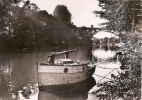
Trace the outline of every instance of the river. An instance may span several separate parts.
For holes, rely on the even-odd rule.
[[[9,93],[13,92],[15,93],[19,90],[20,90],[25,86],[28,84],[36,84],[37,82],[37,75],[36,70],[34,70],[36,66],[36,62],[46,62],[48,58],[47,53],[48,52],[40,52],[28,53],[24,52],[25,53],[2,54],[0,54],[0,72],[1,70],[0,79],[0,100],[11,100],[9,96]],[[57,91],[53,93],[41,92],[39,92],[39,96],[38,100],[86,100],[88,97],[88,92],[94,85],[95,87],[95,77],[93,77],[91,82],[86,82],[80,86],[76,87],[73,88],[69,90],[67,89],[63,91]],[[71,59],[72,59],[75,61],[88,61],[90,60],[92,55],[95,56],[96,52],[95,51],[99,52],[103,52],[105,51],[105,55],[107,53],[109,53],[108,55],[114,56],[115,54],[115,52],[114,51],[110,52],[110,50],[107,51],[102,49],[97,49],[97,50],[93,48],[92,53],[91,55],[91,51],[87,48],[89,47],[84,47],[86,48],[81,48],[81,50],[76,52],[73,52],[69,55]],[[64,57],[64,55],[62,55],[57,57],[61,58],[59,57]],[[96,56],[98,56],[97,54]]]

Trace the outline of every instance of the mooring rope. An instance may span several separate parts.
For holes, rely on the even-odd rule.
[[[100,67],[96,65],[96,67],[98,67],[104,69],[119,69],[117,68],[112,68]]]
[[[29,81],[30,84],[31,80],[31,79],[35,71],[36,67],[37,66],[35,66],[31,75]]]
[[[107,74],[101,79],[97,82],[97,84],[108,75],[117,69],[117,68],[111,71]]]
[[[109,78],[107,78],[105,77],[100,75],[94,74],[92,75],[95,75],[106,79],[113,80]],[[92,74],[91,72],[85,71],[86,72],[90,74]]]

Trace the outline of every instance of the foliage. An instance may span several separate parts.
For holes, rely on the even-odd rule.
[[[118,76],[112,75],[114,74],[111,75],[113,79],[111,81],[107,81],[100,84],[97,85],[101,88],[100,89],[96,91],[96,96],[97,94],[98,98],[102,98],[102,96],[107,100],[113,99],[132,100],[140,100],[141,94],[141,63],[140,63],[142,59],[141,57],[142,51],[141,53],[142,43],[142,36],[141,31],[142,33],[142,29],[141,25],[142,21],[138,15],[139,15],[140,11],[138,10],[134,11],[134,9],[139,9],[141,5],[137,5],[139,1],[129,0],[125,1],[119,0],[99,0],[100,4],[99,4],[102,8],[104,10],[100,11],[96,11],[97,14],[100,14],[100,17],[103,18],[107,19],[108,21],[107,23],[103,23],[106,25],[106,30],[107,28],[110,32],[112,30],[118,33],[119,33],[120,40],[123,44],[120,48],[119,50],[124,54],[120,56],[119,57],[119,58],[121,65],[120,67],[121,71]],[[98,94],[98,92],[106,92],[103,94]]]
[[[120,69],[121,67],[122,71],[121,73],[120,71],[118,76],[112,75],[113,80],[98,84],[99,87],[101,87],[100,89],[96,91],[96,93],[99,98],[103,97],[99,95],[98,96],[98,92],[103,91],[105,91],[106,95],[105,93],[103,96],[108,99],[106,100],[115,99],[132,100],[140,100],[141,94],[141,63],[140,63],[142,59],[141,57],[142,51],[141,53],[142,41],[141,36],[139,32],[136,31],[128,34],[125,34],[126,40],[125,39],[126,43],[119,49],[124,53],[121,57],[120,55],[119,59],[121,64]],[[122,72],[125,71],[125,73]]]
[[[71,14],[65,5],[57,5],[53,13],[53,17],[54,16],[60,19],[65,22],[70,23],[71,21]]]
[[[135,27],[139,22],[141,18],[141,16],[137,16],[141,14],[140,8],[141,10],[141,5],[139,5],[140,1],[129,0],[125,1],[127,0],[122,1],[124,0],[99,0],[99,6],[103,9],[100,11],[95,11],[94,13],[98,15],[102,18],[107,20],[107,22],[103,23],[101,23],[101,25],[105,25],[106,29],[121,32],[125,30],[126,31],[128,31]]]
[[[28,52],[36,51],[47,50],[52,47],[53,48],[59,48],[59,47],[64,49],[66,48],[79,46],[83,45],[88,44],[89,38],[90,40],[89,34],[85,33],[81,35],[80,34],[81,40],[76,36],[78,28],[69,21],[71,21],[71,17],[69,11],[67,15],[70,15],[68,18],[69,23],[64,22],[53,16],[47,12],[43,10],[39,10],[38,6],[35,4],[25,1],[18,0],[14,0],[14,2],[6,2],[5,5],[1,4],[3,9],[0,10],[2,14],[0,14],[0,19],[1,17],[0,24],[0,53],[13,52],[17,52],[30,51]],[[17,6],[21,3],[24,5],[21,7]],[[64,8],[68,11],[66,6],[62,8]],[[84,42],[83,43],[80,41],[84,40]]]
[[[26,85],[24,88],[23,86],[23,90],[21,92],[22,96],[26,99],[30,99],[30,95],[31,96],[35,95],[38,91],[38,87],[35,85],[30,84]]]

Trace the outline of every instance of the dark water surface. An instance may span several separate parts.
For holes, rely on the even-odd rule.
[[[28,53],[24,52],[26,53],[22,53],[4,54],[0,54],[0,73],[1,71],[0,78],[0,100],[11,100],[10,97],[8,97],[10,93],[14,92],[15,93],[19,90],[20,90],[25,86],[30,83],[32,84],[36,84],[37,82],[37,70],[35,69],[36,67],[36,62],[46,62],[48,58],[47,53],[48,52],[42,52]],[[75,87],[69,90],[68,89],[63,91],[57,91],[53,93],[41,92],[39,94],[39,100],[83,100],[87,99],[87,93],[92,87],[92,83],[94,86],[94,79],[92,79],[92,82],[86,82],[79,87]],[[75,61],[86,61],[90,60],[91,56],[91,52],[88,48],[84,48],[79,51],[70,53],[69,57]],[[64,57],[64,55],[60,55],[62,56],[55,57],[57,58]],[[47,99],[43,99],[44,97],[49,98]],[[56,99],[53,98],[56,97]],[[49,99],[50,98],[52,99]]]
[[[46,62],[48,59],[47,52],[40,52],[28,53],[24,52],[26,53],[22,53],[4,54],[0,54],[0,100],[11,100],[9,96],[12,92],[16,93],[17,91],[22,89],[25,86],[30,83],[32,84],[36,84],[37,82],[37,77],[36,62]],[[82,84],[78,86],[76,86],[70,89],[65,89],[61,91],[59,90],[53,91],[55,92],[41,91],[39,93],[39,100],[85,100],[87,99],[89,95],[87,94],[90,89],[95,85],[95,79],[93,78],[89,81],[87,81]],[[91,59],[91,55],[94,55],[92,56],[97,57],[105,59],[107,58],[107,56],[111,57],[115,55],[115,50],[107,49],[106,50],[106,46],[104,50],[103,46],[98,47],[100,48],[93,47],[91,52],[90,48],[89,50],[88,47],[84,48],[83,49],[82,47],[80,51],[70,53],[69,58],[73,59],[75,61],[88,61]],[[59,56],[55,58],[60,58],[65,56],[63,55]]]

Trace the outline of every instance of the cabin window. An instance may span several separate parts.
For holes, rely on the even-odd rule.
[[[67,73],[68,72],[68,68],[65,68],[64,71],[64,73]]]

